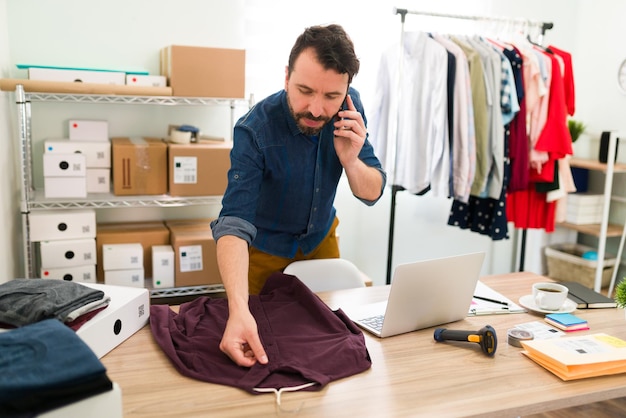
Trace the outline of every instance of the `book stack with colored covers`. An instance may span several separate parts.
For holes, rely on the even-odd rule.
[[[553,314],[549,314],[545,316],[544,320],[548,323],[558,328],[567,332],[583,330],[588,330],[589,328],[587,321],[579,317],[569,313],[555,313]]]
[[[553,339],[522,341],[521,343],[524,349],[523,354],[565,381],[584,378],[622,373],[626,372],[626,341],[620,339],[604,333],[598,333],[589,335],[566,337]]]

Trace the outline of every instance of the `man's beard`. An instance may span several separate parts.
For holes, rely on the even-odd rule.
[[[292,115],[298,127],[302,133],[308,136],[313,136],[318,134],[323,128],[333,117],[327,117],[321,116],[317,117],[313,116],[310,112],[305,112],[295,113],[288,99],[289,108]],[[321,127],[317,128],[313,128],[308,126],[301,122],[302,118],[310,119],[308,120],[322,121],[324,122]]]

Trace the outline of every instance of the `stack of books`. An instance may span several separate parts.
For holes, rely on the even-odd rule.
[[[622,373],[626,372],[626,342],[613,336],[602,333],[588,335],[567,337],[552,339],[520,341],[524,349],[523,354],[565,381],[584,378]]]
[[[548,323],[562,330],[567,332],[583,330],[588,330],[589,328],[587,321],[579,317],[569,313],[555,313],[553,314],[549,314],[545,316],[544,320]]]

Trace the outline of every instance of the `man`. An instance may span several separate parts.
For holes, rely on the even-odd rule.
[[[333,205],[337,185],[344,170],[354,196],[371,206],[380,198],[387,178],[367,138],[366,123],[358,92],[348,86],[360,67],[352,42],[340,25],[308,27],[298,38],[289,56],[284,89],[259,102],[238,121],[234,129],[234,142],[226,192],[223,198],[220,217],[211,224],[217,245],[218,266],[228,298],[229,318],[219,348],[239,365],[250,367],[258,361],[264,365],[268,359],[259,337],[255,320],[248,307],[248,296],[259,292],[270,273],[282,270],[294,260],[340,257],[335,231],[338,222]]]

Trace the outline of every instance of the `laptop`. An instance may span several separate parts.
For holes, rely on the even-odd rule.
[[[478,281],[485,254],[485,252],[473,253],[421,261],[398,265],[395,269],[388,299],[387,301],[352,307],[342,308],[349,318],[365,330],[381,338],[387,337],[461,320],[467,316],[475,288]]]

